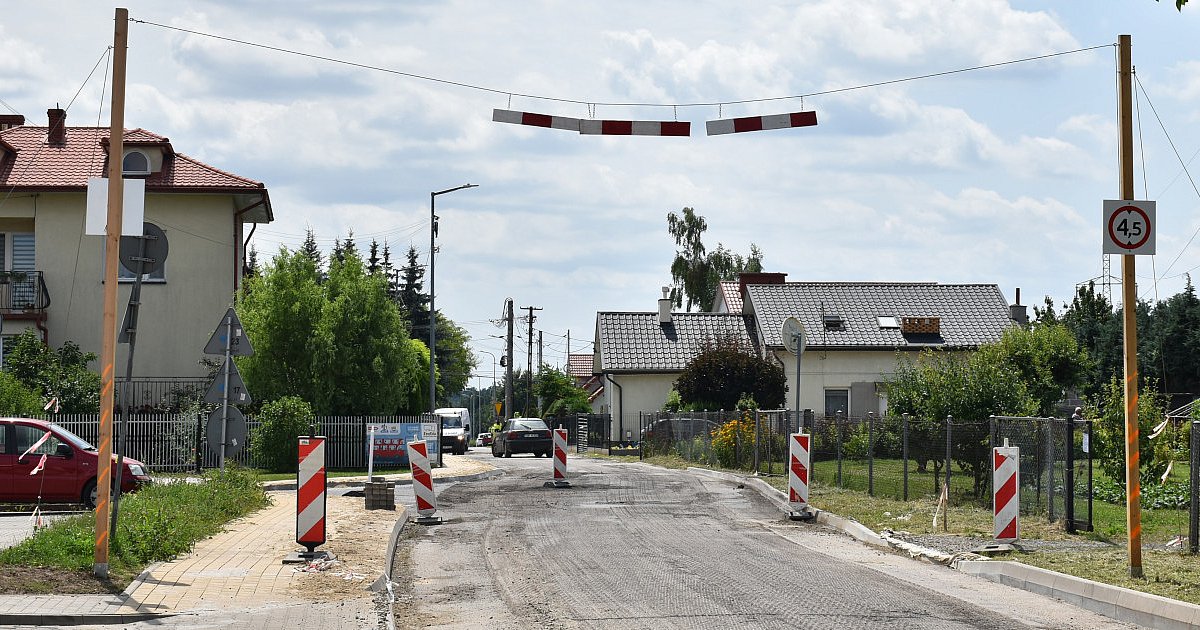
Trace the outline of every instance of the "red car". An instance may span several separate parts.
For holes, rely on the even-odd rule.
[[[23,502],[36,502],[39,496],[45,502],[79,502],[91,509],[95,506],[97,494],[98,451],[94,446],[66,429],[50,422],[25,418],[0,418],[0,501]],[[147,468],[141,461],[125,458],[122,479],[122,493],[131,492],[150,481]],[[21,456],[48,433],[49,437],[29,454]],[[46,455],[45,467],[36,474],[31,474],[41,461],[42,455]],[[116,464],[114,456],[111,474],[115,482]]]

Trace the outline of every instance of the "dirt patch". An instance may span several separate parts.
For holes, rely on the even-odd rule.
[[[108,579],[99,579],[88,570],[72,570],[50,567],[35,567],[11,565],[0,565],[0,594],[106,594],[123,592],[124,584],[118,585]]]
[[[381,575],[385,567],[388,542],[395,524],[401,513],[399,510],[366,510],[364,497],[329,496],[327,500],[327,543],[319,548],[336,555],[336,563],[318,567],[311,566],[296,574],[292,582],[291,591],[301,599],[308,601],[337,601],[369,595],[368,586]]]

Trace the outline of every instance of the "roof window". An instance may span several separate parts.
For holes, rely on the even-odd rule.
[[[150,159],[145,153],[139,150],[130,150],[125,155],[122,162],[122,171],[124,175],[150,175]]]
[[[897,317],[893,316],[878,316],[877,318],[878,324],[881,329],[900,329],[900,323]]]
[[[845,322],[840,315],[822,315],[822,321],[823,325],[826,330],[845,330]]]

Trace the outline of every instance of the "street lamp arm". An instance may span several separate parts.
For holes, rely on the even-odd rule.
[[[452,192],[468,188],[478,187],[478,185],[468,183],[466,184],[444,190],[435,192],[431,192],[431,196],[435,196]]]

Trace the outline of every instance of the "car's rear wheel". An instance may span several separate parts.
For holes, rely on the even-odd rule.
[[[494,458],[495,457],[500,457],[501,455],[496,449],[494,443],[491,448],[491,452]]]
[[[83,486],[80,499],[83,505],[90,510],[94,510],[95,509],[98,496],[97,484],[96,479],[91,479]]]
[[[509,458],[511,458],[513,453],[512,454],[511,448],[507,443],[504,450],[504,457]]]

